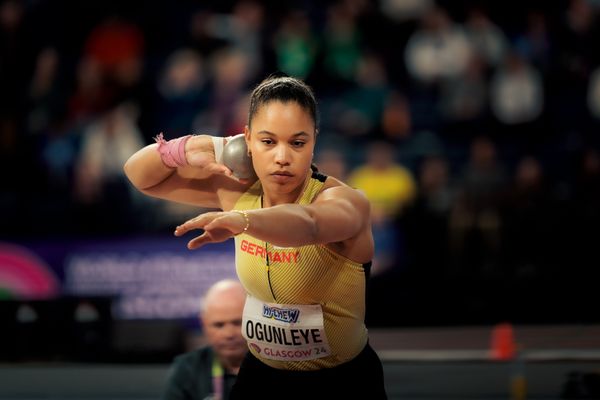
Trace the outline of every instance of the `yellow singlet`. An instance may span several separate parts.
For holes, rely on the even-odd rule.
[[[291,361],[283,361],[264,358],[250,347],[250,351],[265,363],[275,368],[293,370],[312,370],[333,367],[350,360],[362,350],[367,342],[367,330],[364,323],[365,313],[365,290],[366,282],[364,266],[335,253],[323,245],[310,245],[294,248],[279,248],[244,233],[235,237],[236,267],[238,277],[250,295],[263,302],[312,305],[319,304],[322,308],[325,331],[331,348],[331,355],[313,360]],[[243,210],[258,209],[262,207],[262,187],[259,180],[236,202],[234,209]],[[319,193],[325,181],[326,176],[313,172],[297,204],[310,204],[315,196]]]

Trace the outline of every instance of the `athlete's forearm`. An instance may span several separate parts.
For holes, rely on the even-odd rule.
[[[247,211],[249,220],[248,233],[257,238],[281,247],[295,247],[304,245],[317,243],[319,235],[317,223],[307,208],[307,207],[295,204],[286,204],[267,208]]]
[[[190,137],[185,143],[183,156],[180,162],[181,166],[167,165],[163,157],[159,151],[159,144],[155,143],[147,146],[134,153],[127,161],[124,166],[124,170],[127,177],[136,188],[142,191],[148,190],[162,183],[170,177],[174,175],[178,168],[186,168],[193,163],[196,168],[202,169],[201,161],[207,161],[202,159],[203,154],[205,159],[207,154],[213,154],[213,146],[211,137],[207,135],[199,135]]]
[[[340,242],[356,236],[369,224],[370,204],[364,195],[348,187],[335,187],[321,193],[318,200],[306,205],[290,204],[285,204],[267,208],[246,211],[249,222],[247,232],[253,236],[279,246],[286,247],[294,247],[311,244],[320,244]]]

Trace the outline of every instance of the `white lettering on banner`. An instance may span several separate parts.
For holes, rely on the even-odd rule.
[[[176,252],[166,251],[143,252],[139,251],[81,251],[70,254],[66,261],[65,270],[65,293],[81,296],[108,295],[117,298],[114,310],[117,318],[128,319],[149,319],[196,318],[199,300],[212,283],[220,279],[236,277],[235,270],[230,266],[234,264],[234,252],[208,252],[191,255],[182,255]]]
[[[264,303],[249,295],[244,310],[244,317],[243,334],[252,349],[262,357],[275,360],[287,360],[294,361],[307,360],[325,357],[331,353],[325,333],[322,310],[320,305],[297,305]]]
[[[137,295],[139,296],[127,296],[121,299],[117,304],[115,308],[116,315],[126,319],[152,319],[177,318],[189,318],[190,315],[196,315],[201,295],[191,296],[181,296],[183,295],[167,296]]]

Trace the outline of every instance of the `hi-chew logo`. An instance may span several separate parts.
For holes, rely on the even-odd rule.
[[[300,314],[300,309],[292,309],[273,307],[263,304],[263,316],[270,319],[274,319],[280,321],[288,323],[295,323],[298,321]]]

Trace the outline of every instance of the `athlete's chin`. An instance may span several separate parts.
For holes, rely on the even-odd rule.
[[[269,179],[265,185],[263,182],[263,186],[268,186],[272,191],[282,194],[286,194],[291,192],[301,184],[294,180],[273,180]]]

